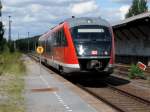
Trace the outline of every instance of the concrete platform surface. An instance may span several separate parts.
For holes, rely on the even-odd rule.
[[[41,68],[41,73],[40,70],[39,64],[38,64],[30,59],[29,57],[25,56],[24,57],[27,68],[27,74],[28,74],[25,78],[26,87],[25,96],[26,103],[27,107],[27,112],[97,112],[95,108],[94,108],[88,104],[76,94],[73,92],[62,83],[57,80],[49,72],[43,68]]]

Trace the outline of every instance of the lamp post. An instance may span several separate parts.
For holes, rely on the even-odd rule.
[[[18,41],[20,39],[20,35],[18,31]]]
[[[29,46],[30,42],[29,44],[29,38],[30,32],[28,32],[28,53],[30,49],[30,44]]]

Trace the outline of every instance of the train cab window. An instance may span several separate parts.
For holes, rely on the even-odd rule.
[[[75,42],[82,41],[94,41],[92,40],[97,41],[111,41],[111,32],[110,32],[108,27],[95,25],[94,26],[90,26],[86,25],[87,26],[82,25],[84,26],[73,27],[71,30],[71,33],[73,38]]]

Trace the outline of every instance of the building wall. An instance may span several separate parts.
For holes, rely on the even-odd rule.
[[[149,12],[142,15],[136,16],[130,19],[130,18],[126,20],[123,21],[122,24],[120,23],[114,26],[113,25],[113,30],[115,35],[115,39],[116,57],[116,62],[121,63],[136,63],[139,61],[140,61],[148,65],[150,65],[150,12]]]
[[[150,56],[150,39],[144,39],[143,37],[139,38],[138,39],[134,38],[131,37],[128,41],[126,38],[122,38],[122,40],[116,39],[115,43],[116,49],[116,55],[131,55],[135,56],[133,55],[138,56]]]

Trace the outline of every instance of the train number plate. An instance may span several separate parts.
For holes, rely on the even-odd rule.
[[[98,51],[96,50],[94,50],[90,52],[92,53],[90,54],[94,55],[98,55]]]

